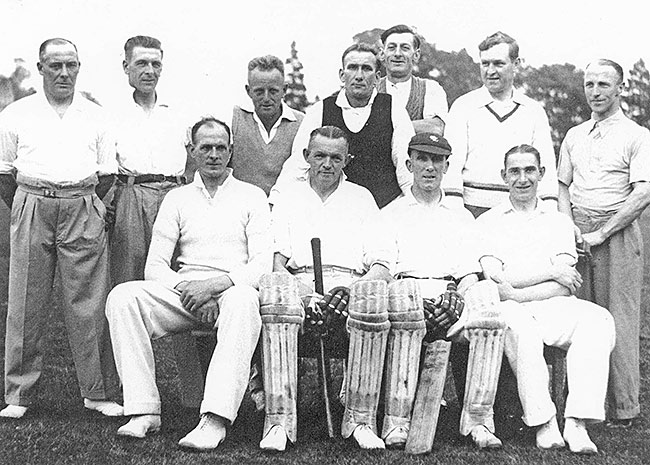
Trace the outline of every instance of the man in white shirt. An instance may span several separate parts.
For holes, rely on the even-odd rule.
[[[359,43],[348,47],[342,54],[342,67],[338,74],[345,88],[312,106],[307,112],[294,140],[291,156],[286,162],[271,193],[270,202],[274,203],[275,195],[280,193],[285,186],[297,180],[305,180],[309,167],[304,158],[303,151],[307,148],[312,130],[323,126],[332,125],[343,129],[349,138],[351,159],[344,170],[347,179],[368,189],[372,194],[377,204],[381,208],[410,188],[411,178],[405,166],[408,142],[414,133],[413,126],[404,107],[394,102],[390,94],[377,94],[376,85],[379,75],[380,63],[377,50],[368,44]]]
[[[111,184],[116,169],[114,141],[107,131],[108,121],[102,109],[74,91],[80,65],[76,46],[64,38],[47,39],[40,47],[38,69],[43,78],[43,91],[13,103],[0,114],[0,181],[4,200],[12,209],[10,248],[9,296],[5,346],[5,400],[8,405],[0,413],[0,417],[21,418],[35,398],[34,388],[41,374],[43,361],[42,340],[51,303],[52,289],[56,269],[62,282],[63,308],[70,344],[85,407],[110,416],[122,416],[122,407],[107,400],[120,392],[103,308],[109,288],[108,254],[104,206],[96,193],[103,197]]]
[[[519,395],[523,408],[523,420],[528,426],[537,427],[536,447],[543,449],[563,447],[566,441],[572,453],[595,454],[598,449],[588,436],[585,424],[604,421],[605,415],[605,396],[608,384],[609,358],[615,341],[614,320],[606,309],[572,295],[580,288],[583,280],[574,267],[577,257],[572,224],[567,216],[557,211],[555,203],[542,201],[537,195],[537,189],[545,173],[540,154],[534,147],[524,144],[511,149],[506,153],[501,176],[509,187],[509,199],[479,217],[484,256],[480,259],[484,273],[498,284],[501,301],[500,310],[507,324],[505,352],[516,375]],[[566,349],[568,388],[563,436],[559,431],[556,419],[556,409],[549,395],[547,366],[543,356],[544,344]]]
[[[128,39],[124,46],[123,69],[133,90],[127,101],[112,111],[116,129],[117,151],[119,170],[113,201],[115,219],[110,238],[112,284],[116,285],[127,281],[143,279],[145,262],[151,238],[152,227],[161,203],[167,192],[183,183],[183,174],[186,162],[185,136],[186,126],[177,113],[159,95],[156,89],[163,67],[163,51],[159,40],[149,36],[136,36]]]
[[[289,281],[294,289],[292,295],[282,295],[278,304],[306,299],[314,295],[314,275],[311,242],[311,238],[320,238],[325,296],[318,296],[314,301],[316,308],[325,309],[324,319],[333,325],[327,329],[344,332],[346,303],[339,305],[348,298],[347,290],[353,282],[375,280],[388,281],[394,257],[394,251],[383,235],[379,222],[379,210],[367,189],[345,180],[342,169],[349,160],[347,135],[339,127],[327,126],[312,131],[309,144],[303,155],[309,167],[308,179],[288,186],[277,199],[272,212],[275,247],[274,271],[293,275]],[[261,449],[281,451],[286,448],[287,439],[296,441],[295,398],[287,397],[296,390],[295,383],[289,392],[284,389],[283,372],[276,369],[280,364],[280,355],[270,350],[266,334],[273,330],[265,324],[262,338],[265,364],[266,420],[263,439],[260,444]],[[342,433],[345,438],[352,436],[363,449],[384,448],[384,443],[376,434],[376,426],[372,421],[358,422],[347,414],[343,420]],[[367,409],[363,406],[349,406],[346,412],[362,412],[370,417],[376,414],[376,405]],[[293,361],[286,369],[295,371],[298,341],[294,340]],[[261,287],[260,294],[277,300],[277,293]],[[367,387],[378,401],[380,384]],[[262,314],[267,304],[272,310],[274,302],[262,300]],[[353,401],[361,396],[348,393],[345,400]],[[294,317],[302,320],[300,304]],[[308,311],[308,316],[315,322],[313,311]]]
[[[479,267],[474,219],[468,210],[456,208],[440,187],[448,168],[451,148],[446,139],[433,134],[419,133],[410,140],[409,149],[410,156],[407,166],[413,177],[413,185],[408,195],[399,198],[382,210],[383,223],[395,242],[397,250],[397,258],[394,273],[398,279],[415,278],[430,315],[438,315],[439,311],[433,303],[439,298],[461,302],[478,279]],[[500,319],[493,315],[483,315],[477,305],[473,307],[467,305],[463,319],[486,334],[499,334],[487,345],[494,350],[475,351],[469,361],[460,359],[452,361],[455,373],[464,372],[466,367],[474,367],[467,384],[464,376],[455,378],[456,383],[462,383],[459,399],[463,409],[461,417],[460,432],[463,436],[469,436],[477,447],[483,449],[501,448],[502,443],[495,435],[493,408],[503,346],[503,329],[497,329]],[[453,320],[448,320],[446,325],[438,325],[435,321],[429,320],[429,330],[435,338],[445,338]],[[453,338],[457,345],[467,347],[467,338],[471,338],[468,332],[463,331],[460,338]],[[456,334],[464,327],[459,323],[449,334]],[[458,292],[448,290],[449,283],[457,284]],[[405,434],[409,428],[408,423],[405,427]],[[492,331],[484,331],[489,326]],[[407,436],[403,433],[403,443]]]
[[[383,32],[381,36],[383,47],[381,51],[382,60],[385,64],[386,76],[381,78],[378,83],[378,91],[390,94],[399,105],[405,107],[413,124],[416,133],[423,132],[432,133],[443,136],[448,109],[447,97],[445,91],[435,80],[419,78],[413,75],[413,70],[420,58],[420,37],[409,27],[405,25],[396,25]]]
[[[453,104],[449,113],[445,134],[451,145],[454,153],[443,187],[448,195],[453,196],[460,205],[460,199],[476,217],[507,198],[507,188],[498,174],[502,161],[502,154],[514,146],[526,143],[535,147],[540,151],[543,164],[548,167],[547,174],[542,181],[539,194],[542,198],[557,201],[558,191],[555,156],[548,119],[542,106],[525,95],[521,89],[514,88],[515,73],[520,64],[519,46],[513,38],[499,31],[479,43],[480,73],[483,86],[460,97]]]
[[[275,183],[285,161],[290,155],[294,138],[303,119],[304,114],[289,107],[283,101],[286,90],[284,74],[284,65],[280,59],[274,56],[268,55],[252,59],[248,65],[248,81],[246,89],[251,103],[233,108],[232,126],[233,134],[233,155],[231,161],[234,176],[238,179],[258,186],[268,194]]]
[[[152,240],[145,269],[145,281],[125,282],[111,290],[106,307],[117,366],[123,386],[126,415],[132,415],[131,420],[116,431],[118,435],[139,438],[158,430],[161,424],[160,398],[155,381],[155,368],[151,339],[200,327],[216,327],[218,341],[208,367],[199,425],[178,443],[183,447],[200,450],[213,450],[224,440],[227,428],[234,420],[246,389],[251,358],[256,346],[261,326],[257,288],[259,276],[271,270],[270,214],[266,197],[261,189],[235,179],[227,165],[231,153],[230,130],[226,124],[213,118],[204,118],[192,127],[192,153],[199,171],[191,184],[172,191],[165,197],[154,226]],[[179,270],[172,269],[172,256],[177,245]]]

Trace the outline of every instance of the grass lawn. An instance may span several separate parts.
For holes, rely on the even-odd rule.
[[[456,436],[458,407],[454,401],[441,419],[433,453],[425,456],[411,457],[400,451],[362,452],[341,439],[327,440],[313,367],[309,366],[301,380],[301,394],[298,444],[280,456],[260,452],[258,447],[263,421],[255,412],[250,400],[245,400],[238,419],[225,443],[214,453],[193,453],[181,451],[176,442],[196,425],[199,411],[181,408],[176,366],[172,359],[170,341],[162,340],[155,343],[159,384],[163,401],[163,427],[161,433],[140,441],[117,438],[115,432],[125,419],[108,419],[83,408],[61,317],[54,306],[44,348],[47,355],[37,403],[21,421],[7,420],[0,422],[0,464],[99,463],[122,464],[186,464],[211,463],[239,465],[273,463],[300,464],[363,464],[368,463],[391,464],[457,464],[480,463],[484,465],[501,463],[522,464],[635,464],[650,463],[650,418],[647,410],[650,405],[650,319],[648,312],[650,301],[650,266],[646,266],[641,344],[642,372],[641,396],[642,414],[635,427],[629,430],[610,430],[599,424],[590,428],[591,436],[600,448],[600,454],[592,457],[577,457],[566,451],[540,452],[534,446],[534,432],[524,431],[504,439],[504,449],[493,452],[479,452]],[[2,205],[0,212],[0,333],[4,338],[6,303],[7,242],[6,210]],[[643,226],[647,247],[646,257],[650,255],[650,213],[643,216]]]

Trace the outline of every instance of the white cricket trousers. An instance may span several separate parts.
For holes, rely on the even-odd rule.
[[[197,318],[182,308],[179,292],[154,281],[133,281],[118,285],[109,293],[106,309],[118,372],[123,385],[125,415],[160,414],[161,408],[160,396],[155,381],[155,364],[151,340],[171,334],[206,327]],[[258,340],[261,328],[258,291],[248,286],[233,286],[222,293],[218,298],[219,312],[217,323],[217,344],[209,364],[200,414],[214,413],[231,421],[235,419],[248,383],[250,362]]]
[[[505,353],[517,378],[519,396],[523,407],[523,420],[529,427],[543,424],[556,414],[556,408],[551,399],[548,388],[549,378],[547,366],[543,354],[544,344],[566,350],[568,394],[564,416],[593,421],[602,421],[605,417],[605,397],[607,388],[610,354],[615,344],[615,332],[613,318],[607,310],[595,304],[569,296],[560,296],[540,301],[521,303],[506,301],[500,303],[500,310],[508,326],[505,344]]]

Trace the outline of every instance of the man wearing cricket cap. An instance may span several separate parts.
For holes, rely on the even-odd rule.
[[[415,289],[413,294],[422,298],[427,329],[426,342],[440,344],[437,358],[443,358],[440,365],[446,367],[450,343],[443,339],[459,333],[470,342],[470,356],[467,368],[474,376],[468,377],[460,426],[461,435],[469,436],[478,448],[501,448],[501,442],[494,434],[493,405],[503,348],[503,324],[494,309],[499,300],[497,290],[493,283],[478,282],[479,263],[475,245],[474,220],[469,210],[454,208],[440,186],[449,166],[450,146],[446,139],[431,133],[415,134],[409,144],[409,157],[405,164],[413,176],[413,185],[407,194],[388,205],[382,212],[385,226],[392,234],[398,253],[394,273],[398,283]],[[385,421],[383,434],[387,445],[404,445],[408,436],[410,411],[398,410],[396,402],[412,405],[418,378],[419,344],[401,344],[410,348],[411,371],[405,375],[409,379],[397,380],[396,385],[405,384],[412,387],[406,399],[398,399],[398,389],[389,385],[385,386],[387,418],[391,419],[391,409],[401,413],[391,423]],[[439,374],[443,386],[446,373],[444,369]],[[443,396],[441,388],[438,394],[437,409]],[[466,310],[459,322],[459,316],[465,306]],[[413,428],[420,428],[414,421]]]
[[[387,284],[394,261],[394,251],[382,232],[379,222],[379,210],[371,193],[365,188],[345,180],[343,169],[350,159],[348,137],[341,128],[326,126],[313,130],[303,156],[309,167],[308,180],[292,185],[278,197],[272,212],[275,249],[273,273],[262,277],[260,283],[260,309],[262,317],[262,342],[264,377],[266,396],[266,418],[260,447],[265,450],[284,451],[288,440],[295,443],[297,434],[296,406],[298,337],[300,332],[300,351],[308,350],[316,345],[320,336],[324,335],[327,349],[345,354],[348,347],[346,325],[350,332],[348,365],[345,388],[346,405],[341,432],[344,438],[352,437],[362,449],[384,448],[384,442],[377,436],[376,417],[389,324]],[[314,295],[315,267],[310,243],[312,238],[320,238],[324,295]],[[306,319],[303,331],[299,329]]]

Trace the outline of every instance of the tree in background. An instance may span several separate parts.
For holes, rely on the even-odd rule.
[[[0,76],[0,112],[8,105],[14,101],[29,95],[35,93],[35,89],[31,88],[26,89],[22,86],[25,80],[30,77],[30,73],[24,66],[25,61],[19,58],[14,60],[15,68],[10,77]]]
[[[640,125],[650,128],[650,73],[646,68],[643,60],[639,59],[633,66],[629,73],[629,76],[622,100],[622,106],[628,117],[632,119]]]
[[[519,71],[516,84],[524,89],[525,94],[544,105],[551,128],[551,133],[556,153],[558,154],[561,143],[570,128],[590,118],[590,109],[585,99],[583,87],[584,73],[571,64],[555,64],[551,65],[544,65],[539,68],[527,66]]]
[[[288,106],[296,110],[304,112],[306,108],[310,105],[306,95],[306,88],[303,81],[304,79],[304,75],[302,71],[303,66],[299,59],[295,41],[293,41],[291,45],[291,57],[287,59],[285,63],[289,66],[289,70],[286,71],[287,90],[284,99]]]

